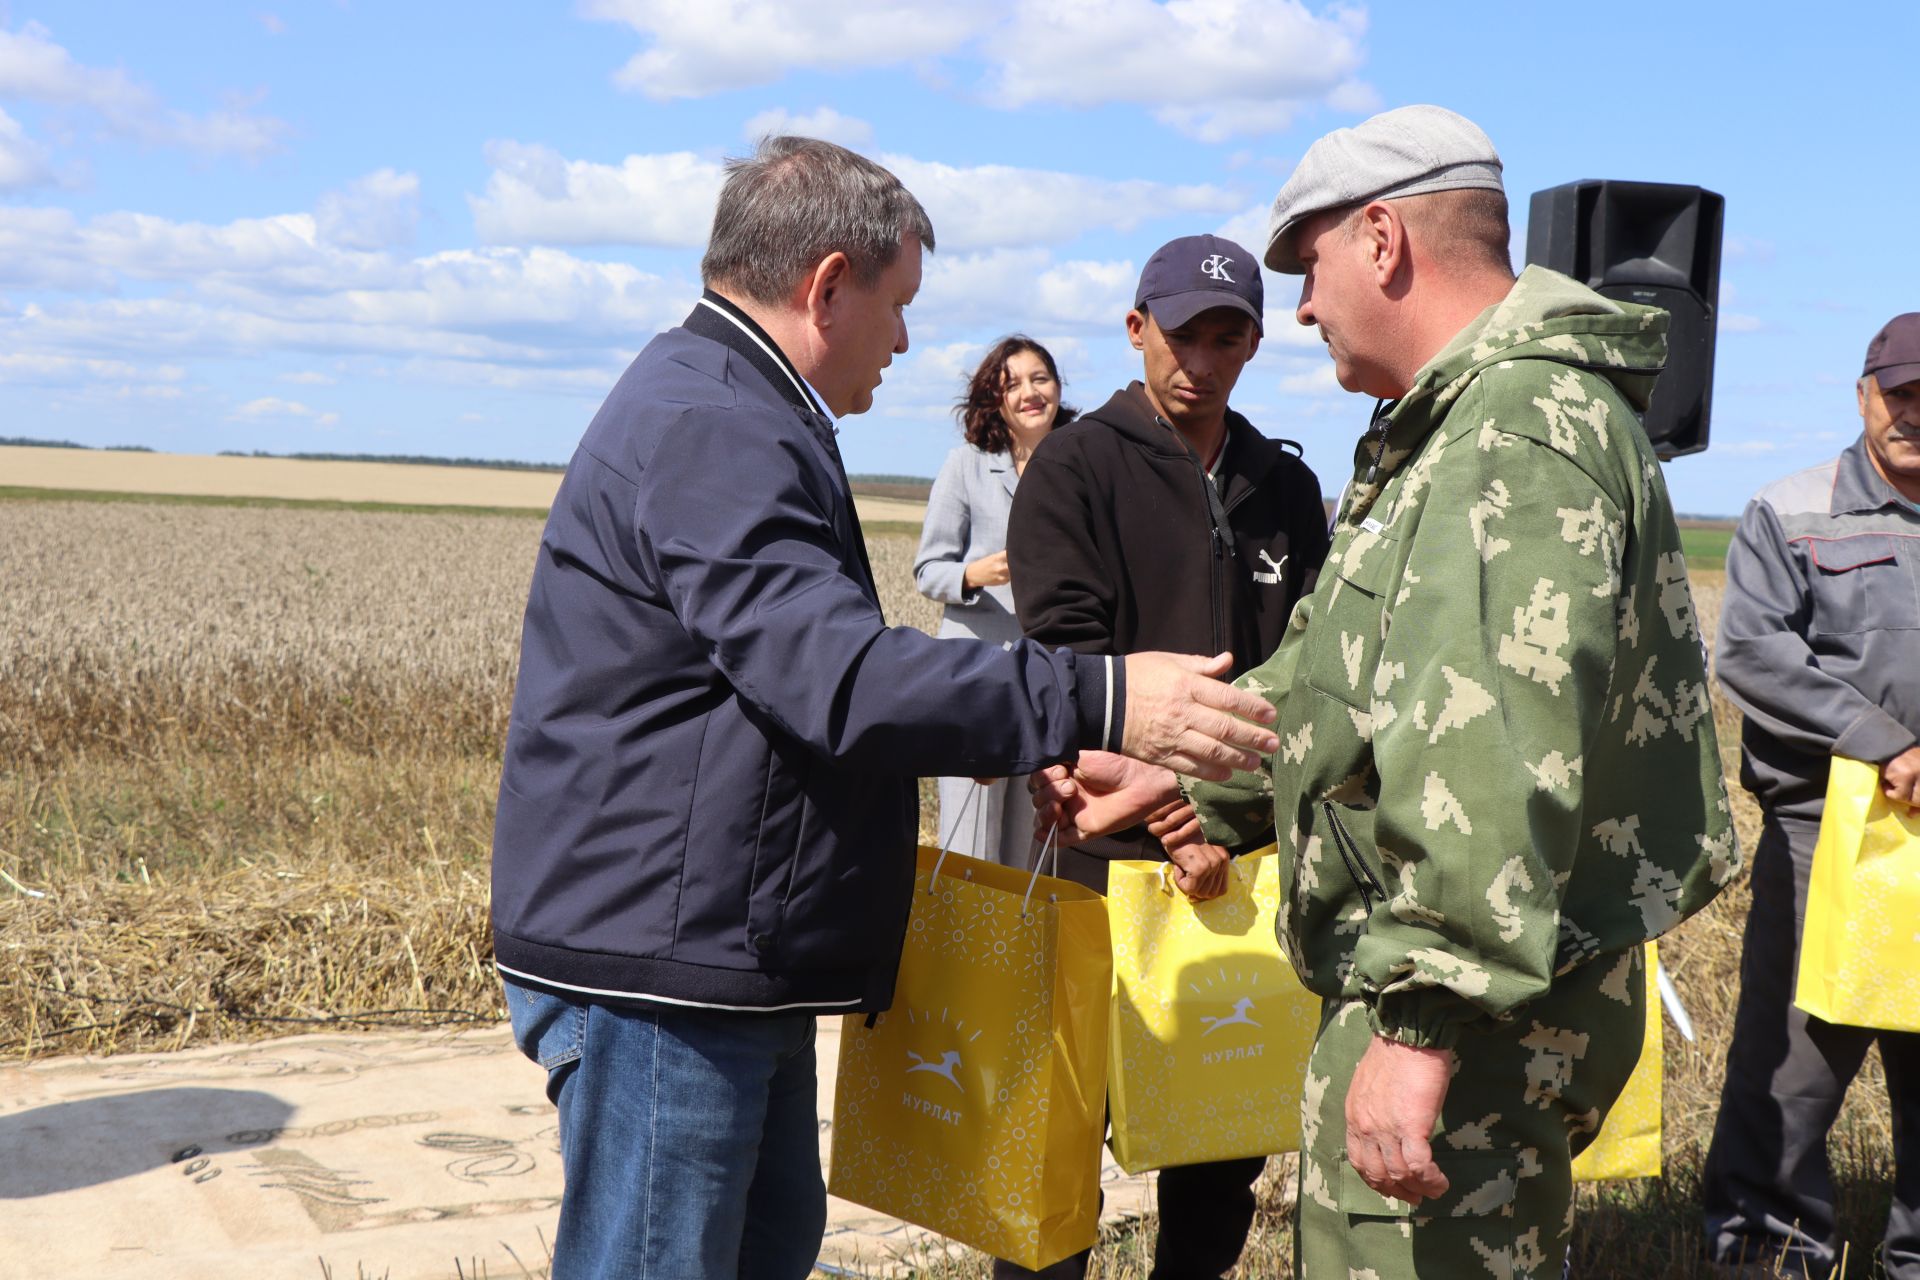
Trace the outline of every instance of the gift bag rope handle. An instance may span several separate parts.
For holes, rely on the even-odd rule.
[[[1034,889],[1051,850],[1051,870],[1053,875],[1058,876],[1059,848],[1057,838],[1058,826],[1057,821],[1050,829],[1036,857],[1028,885],[1021,904],[1021,915],[1025,918]],[[969,789],[954,817],[946,835],[942,840],[939,856],[935,862],[929,882],[929,888],[937,882],[952,843],[969,808],[978,794],[985,789],[976,781]],[[1057,902],[1057,895],[1049,894],[1049,901]]]
[[[968,811],[975,799],[984,789],[976,780],[969,788],[961,804],[956,811],[945,836],[940,843],[940,853],[933,870],[929,885],[937,883],[941,869]]]
[[[1022,897],[1021,914],[1024,919],[1027,914],[1027,908],[1038,879],[1042,873],[1041,868],[1046,864],[1049,850],[1052,854],[1051,874],[1057,877],[1059,868],[1058,822],[1051,826],[1036,856],[1026,892]],[[1057,903],[1057,895],[1049,893],[1048,900]]]

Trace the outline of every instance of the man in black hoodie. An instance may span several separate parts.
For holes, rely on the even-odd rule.
[[[1263,287],[1258,257],[1228,239],[1190,235],[1161,246],[1143,270],[1126,325],[1131,344],[1142,353],[1145,377],[1041,442],[1023,474],[1010,514],[1007,553],[1018,617],[1028,638],[1090,654],[1164,650],[1196,654],[1232,651],[1235,677],[1262,662],[1277,647],[1294,602],[1310,588],[1329,546],[1327,523],[1317,478],[1288,443],[1268,439],[1228,406],[1230,394],[1262,338]],[[1245,1242],[1263,1158],[1164,1169],[1159,1184],[1161,1219],[1152,1280],[1218,1277],[1233,1266]],[[1109,859],[1167,858],[1158,840],[1139,828],[1061,852],[1061,874],[1104,892]],[[1224,892],[1230,850],[1197,844],[1177,853],[1176,883],[1196,900]],[[1084,1276],[1087,1260],[1082,1254],[1040,1274],[1062,1277]],[[999,1262],[997,1279],[1034,1274]]]

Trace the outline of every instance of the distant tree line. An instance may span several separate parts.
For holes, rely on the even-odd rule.
[[[223,449],[218,456],[292,459],[297,460],[365,462],[412,465],[442,466],[536,472],[560,472],[565,470],[564,464],[478,458],[356,453],[306,452],[277,453],[261,450],[244,451]]]
[[[0,436],[0,447],[26,447],[76,449],[91,449],[95,447],[64,440],[53,440],[24,437]],[[138,452],[150,453],[155,451],[149,447],[137,445],[111,445],[103,447],[107,451]]]

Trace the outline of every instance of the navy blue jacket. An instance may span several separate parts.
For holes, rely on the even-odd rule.
[[[1119,662],[1021,642],[1010,648],[886,627],[832,428],[778,348],[738,310],[710,292],[684,325],[651,340],[617,383],[576,449],[549,516],[532,582],[495,826],[492,911],[496,960],[505,974],[577,995],[733,1009],[879,1010],[889,1005],[911,898],[919,776],[1019,775],[1120,739],[1124,695]]]

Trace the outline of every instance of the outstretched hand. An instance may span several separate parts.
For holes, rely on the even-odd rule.
[[[1125,656],[1126,692],[1123,753],[1137,760],[1210,781],[1224,781],[1235,771],[1256,769],[1260,756],[1278,749],[1278,737],[1267,727],[1277,716],[1272,705],[1259,696],[1218,680],[1231,670],[1232,654],[1223,652],[1210,658],[1168,653],[1141,653]]]

